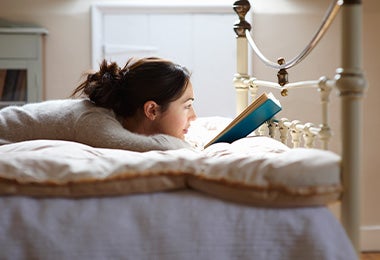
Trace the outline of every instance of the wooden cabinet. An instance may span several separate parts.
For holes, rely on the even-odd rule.
[[[21,105],[28,102],[36,102],[42,100],[43,92],[43,71],[42,67],[43,53],[43,37],[47,34],[47,30],[43,28],[33,27],[18,27],[10,26],[8,27],[0,27],[0,108],[5,106],[14,104]]]

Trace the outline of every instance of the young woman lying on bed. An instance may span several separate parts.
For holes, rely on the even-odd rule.
[[[73,141],[86,144],[94,147],[122,149],[136,151],[163,150],[190,147],[183,139],[191,123],[196,117],[192,104],[194,99],[193,89],[190,80],[190,73],[186,68],[163,59],[150,57],[139,59],[130,59],[122,69],[115,62],[109,63],[103,61],[98,72],[88,74],[87,79],[74,90],[72,97],[82,93],[86,98],[74,99],[54,100],[25,105],[21,107],[15,106],[6,107],[0,110],[0,143],[10,143],[28,140],[45,139]]]

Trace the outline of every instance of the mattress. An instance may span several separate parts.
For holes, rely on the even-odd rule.
[[[0,259],[155,259],[322,259],[356,259],[355,253],[342,227],[330,211],[325,207],[283,208],[281,209],[253,207],[224,201],[195,191],[177,191],[109,197],[72,199],[62,198],[34,198],[18,196],[0,197],[1,216],[0,221]]]

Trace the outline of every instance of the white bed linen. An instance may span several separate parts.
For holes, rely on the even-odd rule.
[[[169,192],[112,197],[77,199],[15,197],[0,197],[0,259],[124,259],[251,259],[356,259],[355,253],[343,229],[330,211],[324,207],[281,209],[255,208],[223,201],[192,191]]]
[[[202,151],[186,149],[162,151],[153,151],[142,153],[123,150],[96,148],[78,143],[58,140],[33,140],[0,146],[0,194],[44,196],[48,195],[61,196],[76,196],[121,195],[138,192],[162,191],[189,187],[232,200],[241,202],[240,198],[247,198],[244,202],[262,205],[268,202],[272,206],[297,206],[323,205],[337,200],[341,194],[340,171],[340,156],[330,152],[314,149],[290,149],[283,144],[270,138],[258,136],[240,139],[232,143],[217,143]],[[256,202],[251,198],[260,198]],[[210,188],[215,185],[215,189]]]

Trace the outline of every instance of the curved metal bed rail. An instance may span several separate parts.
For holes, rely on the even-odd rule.
[[[322,23],[309,43],[298,55],[288,62],[282,63],[276,63],[271,61],[265,57],[256,44],[248,29],[245,30],[245,35],[247,39],[249,44],[260,60],[266,65],[272,68],[277,70],[284,69],[288,69],[294,66],[303,60],[314,48],[323,36],[328,29],[335,18],[340,8],[343,4],[343,0],[333,0],[328,9],[325,16],[322,21]]]

